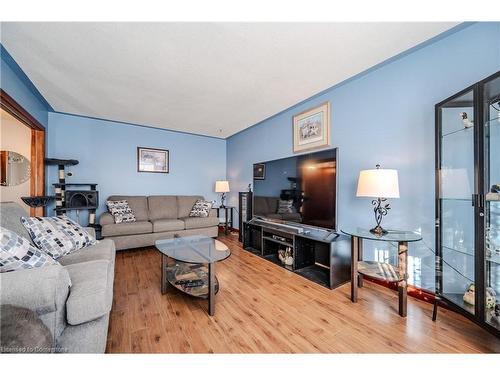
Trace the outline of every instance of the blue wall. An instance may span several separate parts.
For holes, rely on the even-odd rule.
[[[213,192],[215,180],[224,180],[226,176],[226,140],[163,130],[59,113],[49,113],[49,119],[47,156],[55,158],[78,159],[80,164],[68,169],[75,174],[67,179],[67,182],[95,182],[99,184],[100,204],[98,214],[105,210],[105,199],[112,194],[134,195],[177,195],[202,195],[209,199],[216,199],[217,195]],[[170,174],[137,172],[137,146],[166,149],[170,150]],[[48,167],[47,179],[48,193],[53,193],[52,183],[57,182],[57,166]],[[82,223],[86,222],[86,214],[82,214]]]
[[[392,200],[392,210],[384,220],[387,227],[422,231],[425,241],[410,247],[410,282],[415,285],[434,290],[434,147],[434,104],[500,69],[500,23],[476,23],[405,55],[297,105],[227,139],[227,174],[233,190],[229,199],[230,204],[237,205],[237,191],[245,191],[248,183],[252,182],[252,163],[286,157],[292,155],[291,116],[328,100],[331,104],[331,146],[339,148],[339,173],[338,216],[340,227],[373,225],[373,217],[369,200],[354,197],[359,170],[372,168],[379,162],[383,167],[399,169],[400,199]],[[376,244],[366,250],[367,257],[372,259],[393,258],[395,254],[394,248]]]
[[[48,121],[48,111],[52,109],[30,80],[3,46],[0,43],[0,87],[5,91],[45,127],[47,127]]]

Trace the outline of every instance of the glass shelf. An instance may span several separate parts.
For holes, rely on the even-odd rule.
[[[495,315],[495,314],[494,310],[490,309],[486,312],[486,323],[493,326],[495,329],[500,330],[500,316]]]
[[[355,227],[353,228],[343,228],[341,231],[345,234],[365,239],[378,241],[395,242],[411,242],[420,241],[422,238],[421,234],[416,232],[387,229],[387,233],[381,235],[375,234],[364,228]]]
[[[391,264],[387,263],[371,261],[358,261],[358,272],[363,275],[371,277],[377,279],[390,282],[396,282],[400,281],[404,279],[403,275],[401,275],[397,267]]]
[[[443,249],[444,248],[447,250],[453,251],[470,257],[474,257],[475,255],[475,254],[469,251],[465,250],[461,250],[453,248],[443,245]]]
[[[452,131],[442,135],[441,137],[443,138],[448,136],[456,134],[461,132],[470,131],[472,132],[473,127],[469,128],[465,128],[464,126],[464,128]]]
[[[500,201],[500,193],[492,193],[490,192],[486,194],[486,198],[485,196],[487,202],[491,202]],[[500,214],[499,212],[498,214]]]
[[[498,124],[500,127],[500,117],[494,117],[487,121],[485,121],[485,125],[493,123],[491,124]]]
[[[463,309],[471,314],[475,315],[475,307],[463,301],[463,294],[457,293],[443,293],[443,297],[444,297]]]
[[[486,259],[487,262],[494,263],[500,266],[500,254],[492,254],[491,256],[487,256]],[[453,251],[470,257],[474,257],[475,255],[465,250],[461,250],[450,248],[452,247],[444,246],[443,244],[443,248],[445,248],[447,250]]]
[[[491,256],[487,256],[486,259],[487,262],[494,263],[498,265],[500,265],[500,254],[492,254]],[[500,295],[498,297],[500,300]]]

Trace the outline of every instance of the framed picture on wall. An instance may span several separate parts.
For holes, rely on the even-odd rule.
[[[265,164],[259,163],[261,164],[254,164],[253,167],[253,178],[259,180],[264,180],[265,178]]]
[[[157,149],[142,147],[137,147],[137,168],[138,172],[165,173],[169,173],[169,151],[162,149]]]
[[[330,103],[327,102],[293,116],[293,152],[295,153],[313,149],[325,148],[330,146]]]

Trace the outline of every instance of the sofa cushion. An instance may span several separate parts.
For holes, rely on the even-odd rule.
[[[113,236],[124,235],[137,234],[152,233],[153,229],[152,223],[148,221],[139,221],[131,223],[109,224],[102,226],[102,234],[104,237]]]
[[[153,221],[153,232],[163,232],[167,231],[184,230],[185,226],[184,221],[177,219],[158,219]]]
[[[76,325],[91,321],[100,317],[106,314],[111,310],[112,294],[112,288],[109,287],[108,277],[113,277],[113,275],[109,275],[108,268],[109,262],[104,260],[98,260],[87,262],[79,263],[66,266],[68,272],[72,283],[69,296],[66,303],[67,317],[68,324]]]
[[[127,200],[113,201],[109,200],[105,202],[109,211],[113,217],[115,223],[133,222],[137,221],[133,211],[130,207]]]
[[[292,200],[281,200],[281,198],[278,202],[278,206],[277,213],[280,214],[287,214],[294,213],[296,212],[296,208],[294,206],[294,201]]]
[[[185,218],[180,219],[184,221],[186,230],[187,229],[203,228],[207,227],[216,226],[219,224],[219,219],[216,217],[208,217],[204,218],[198,217],[185,217]]]
[[[60,217],[22,217],[21,221],[28,231],[32,239],[37,247],[56,259],[73,251],[95,244],[96,240],[80,225],[64,215]]]
[[[114,195],[107,198],[107,200],[112,201],[127,200],[127,201],[135,216],[137,221],[145,221],[149,220],[148,211],[148,202],[146,196],[124,196]]]
[[[149,218],[151,221],[159,219],[178,219],[178,215],[177,196],[149,196],[148,199],[149,214]]]
[[[189,217],[208,217],[214,203],[213,201],[197,200],[191,210],[189,214]]]
[[[23,269],[37,268],[57,264],[57,262],[50,256],[41,250],[35,247],[25,238],[12,231],[2,227],[0,227],[0,273],[5,272]]]
[[[54,345],[54,340],[51,332],[39,317],[32,310],[25,308],[8,304],[0,305],[0,315],[2,318],[0,324],[0,344],[2,349],[2,353],[50,353]]]
[[[102,213],[99,219],[99,223],[101,226],[109,224],[113,224],[115,223],[114,218],[109,212],[106,212]]]
[[[178,217],[181,218],[189,217],[190,212],[197,200],[201,200],[205,199],[201,196],[177,196],[178,212]]]
[[[58,259],[58,262],[64,266],[79,263],[91,261],[96,260],[104,260],[114,262],[115,254],[115,247],[113,241],[108,239],[100,240],[97,244],[71,253]]]
[[[22,225],[21,221],[21,217],[29,216],[26,210],[18,204],[14,202],[0,202],[0,226],[16,233],[20,236],[25,238],[29,240],[31,244],[35,245],[31,239],[31,238],[27,229]]]
[[[71,283],[69,274],[65,267],[59,264],[33,269],[29,269],[10,272],[0,274],[0,304],[11,304],[31,309],[39,316],[56,338],[62,333],[66,326],[65,306]]]

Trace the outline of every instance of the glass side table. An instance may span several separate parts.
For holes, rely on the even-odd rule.
[[[218,206],[220,207],[212,207],[217,210],[217,216],[220,220],[221,216],[221,212],[224,212],[224,222],[221,223],[224,225],[224,233],[226,236],[229,232],[231,227],[232,229],[233,227],[233,213],[234,207],[232,206],[226,206],[222,207]]]
[[[407,316],[407,280],[408,276],[407,267],[408,243],[419,241],[423,238],[419,233],[408,231],[389,230],[388,233],[380,236],[372,233],[367,229],[359,228],[348,228],[340,230],[344,233],[351,236],[351,299],[353,303],[357,302],[358,287],[363,287],[363,276],[388,282],[397,283],[398,287],[399,301],[399,315],[403,317]],[[372,261],[363,261],[363,239],[369,240],[389,242],[398,242],[398,264],[395,266],[388,263]]]

